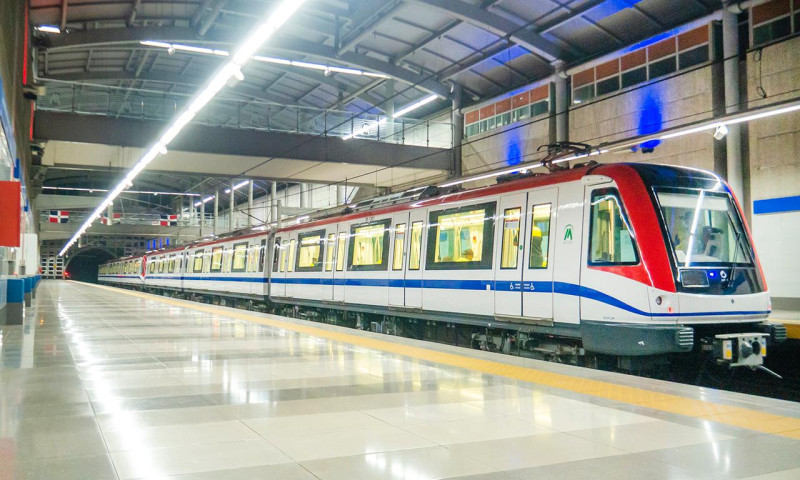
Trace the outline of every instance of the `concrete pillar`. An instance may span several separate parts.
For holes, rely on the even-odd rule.
[[[271,211],[269,218],[271,222],[277,221],[277,214],[278,216],[277,207],[277,182],[271,182],[270,199]]]
[[[308,208],[307,197],[307,193],[308,185],[304,183],[300,183],[300,193],[299,204],[300,208]]]
[[[464,119],[460,110],[462,105],[462,87],[458,84],[453,84],[452,101],[451,120],[453,136],[453,145],[452,151],[453,155],[452,164],[453,177],[462,177],[462,147],[464,131]]]
[[[108,205],[106,214],[107,216],[107,224],[109,225],[113,224],[113,202],[112,202]]]
[[[395,102],[394,98],[395,94],[395,80],[391,78],[384,82],[386,100],[383,106],[387,120],[387,121],[383,126],[379,127],[380,131],[380,139],[388,142],[397,143],[402,143],[402,134],[395,136],[395,132],[400,132],[402,128],[401,126],[395,126],[394,122]],[[402,122],[402,119],[397,119],[397,122]]]
[[[555,95],[550,97],[554,100],[551,110],[554,114],[552,118],[555,124],[555,128],[550,130],[555,132],[554,142],[564,142],[569,140],[568,127],[569,101],[569,93],[567,83],[568,76],[565,70],[565,63],[559,59],[551,63],[555,70],[554,79]]]
[[[205,210],[205,201],[204,203],[205,196],[203,193],[200,198],[200,204],[199,209],[200,207],[199,224],[199,236],[202,237],[203,235],[204,226]]]
[[[282,215],[281,200],[277,200],[276,203],[276,219],[277,227],[279,230],[282,226]]]
[[[726,2],[722,15],[722,26],[724,66],[724,82],[726,114],[731,114],[739,111],[740,99],[739,65],[738,50],[738,26],[737,15],[729,10],[729,2]],[[741,138],[741,126],[737,124],[727,125],[728,131],[726,136],[727,158],[727,180],[734,193],[741,202],[745,201],[743,187],[744,181]]]
[[[216,235],[218,231],[219,207],[219,191],[218,188],[215,192],[214,200],[213,223],[213,234]]]
[[[229,212],[228,231],[233,231],[235,223],[234,220],[235,198],[235,181],[231,181],[230,187],[229,204]]]
[[[253,206],[254,182],[251,180],[248,184],[248,208],[247,212],[248,216],[248,223],[247,221],[248,226],[253,226],[254,215]]]
[[[337,199],[337,205],[343,205],[345,204],[347,200],[346,195],[346,186],[344,185],[337,185],[336,189]]]
[[[195,197],[190,196],[188,197],[189,201],[189,217],[190,219],[189,226],[194,226],[196,223],[196,208],[194,204],[195,204]],[[181,208],[181,212],[182,214],[182,210]]]

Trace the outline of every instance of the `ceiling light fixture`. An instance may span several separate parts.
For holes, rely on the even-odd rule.
[[[389,78],[387,74],[363,71],[358,69],[307,62],[266,56],[254,55],[251,59],[265,63],[270,63],[309,69],[353,75],[380,78]],[[147,40],[145,41],[140,41],[140,45],[165,49],[171,52],[180,51],[199,54],[219,56],[225,57],[230,56],[230,52],[223,50],[157,41]]]
[[[105,193],[109,191],[108,189],[87,188],[73,187],[63,187],[43,186],[42,189],[62,191],[68,191],[87,192],[92,193],[96,192]],[[202,195],[195,193],[175,192],[145,191],[131,190],[126,190],[125,193],[139,194],[162,195],[187,196],[194,197],[198,197]]]
[[[220,68],[202,90],[195,95],[191,102],[159,139],[139,160],[123,179],[108,195],[86,220],[72,237],[59,252],[59,256],[63,256],[67,251],[105,210],[112,203],[115,198],[131,185],[136,176],[154,159],[162,152],[166,150],[167,146],[207,103],[216,95],[253,55],[303,4],[306,0],[282,0],[263,23],[259,24],[245,39],[240,45],[230,61]]]
[[[402,108],[396,112],[392,118],[398,118],[427,104],[432,102],[438,98],[438,94],[431,94]],[[387,123],[388,119],[385,117],[375,122],[365,124],[366,128],[364,130],[361,134],[365,135],[369,134],[368,130],[372,129],[375,126],[381,126]],[[343,136],[341,140],[349,140],[360,134],[354,132],[350,134]]]
[[[250,181],[246,180],[241,182],[240,183],[233,186],[233,191],[237,190],[242,187],[248,184],[249,182]],[[231,191],[231,189],[229,188],[225,190],[224,193],[230,193]]]
[[[35,26],[35,30],[46,33],[60,34],[61,32],[60,28],[58,26],[50,25],[41,25],[36,27]]]

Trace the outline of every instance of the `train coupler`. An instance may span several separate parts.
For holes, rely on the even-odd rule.
[[[764,333],[734,333],[732,334],[722,334],[714,336],[713,348],[714,356],[718,364],[725,364],[731,367],[748,367],[754,369],[761,367],[767,354],[767,344],[769,335]]]

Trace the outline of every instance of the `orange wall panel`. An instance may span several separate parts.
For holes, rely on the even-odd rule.
[[[20,247],[21,206],[20,202],[21,194],[21,183],[14,181],[0,181],[0,246],[9,247]]]

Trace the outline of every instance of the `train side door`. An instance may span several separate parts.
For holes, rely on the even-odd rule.
[[[545,190],[529,192],[527,201],[526,228],[523,243],[525,244],[524,255],[520,260],[523,270],[523,305],[522,314],[526,319],[548,323],[553,323],[553,295],[554,255],[555,250],[552,232],[559,191],[555,188]]]
[[[344,302],[345,298],[345,292],[347,252],[348,224],[339,223],[337,226],[336,242],[334,260],[333,285],[333,301],[340,302]]]
[[[274,241],[273,250],[273,269],[271,283],[271,295],[277,297],[284,297],[286,290],[285,286],[286,268],[286,259],[288,243],[284,236],[277,236]]]
[[[406,235],[407,251],[405,266],[405,279],[404,284],[405,306],[411,308],[422,308],[423,282],[423,267],[425,247],[424,234],[427,211],[424,209],[414,209],[409,214],[409,221]]]
[[[523,240],[527,193],[519,193],[502,197],[500,201],[496,230],[499,240],[494,244],[500,247],[495,249],[495,293],[494,297],[495,305],[495,314],[499,316],[520,317],[522,313],[523,285],[523,263],[524,244]]]
[[[405,306],[405,284],[406,264],[405,260],[409,234],[409,212],[403,212],[395,215],[393,217],[390,243],[392,247],[390,255],[389,270],[389,305],[394,306]]]
[[[323,268],[321,285],[322,291],[322,301],[332,301],[334,298],[335,265],[336,243],[337,227],[334,223],[326,232],[324,244]]]

